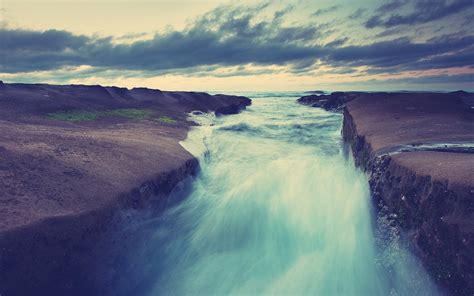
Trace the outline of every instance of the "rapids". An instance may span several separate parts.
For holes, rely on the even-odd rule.
[[[400,235],[386,217],[377,217],[372,208],[367,179],[354,165],[342,142],[341,133],[342,115],[296,104],[297,94],[260,94],[246,94],[254,100],[251,106],[241,114],[219,117],[203,114],[191,116],[202,126],[194,128],[182,145],[200,159],[201,171],[191,183],[188,196],[177,205],[165,211],[146,246],[148,254],[157,254],[142,261],[142,271],[151,282],[145,295],[435,295],[439,293],[423,269],[410,253],[404,247]]]

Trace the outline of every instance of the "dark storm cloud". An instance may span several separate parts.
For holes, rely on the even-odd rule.
[[[380,14],[391,12],[400,9],[408,3],[408,0],[390,0],[379,7],[377,10]]]
[[[335,5],[333,6],[321,9],[319,9],[312,14],[312,16],[320,16],[328,13],[333,12],[339,9],[340,7],[339,5]]]
[[[347,37],[343,37],[345,38],[336,39],[332,41],[327,44],[326,43],[326,47],[335,48],[342,46],[344,44],[349,41],[349,38]]]
[[[75,35],[66,31],[50,30],[42,32],[23,30],[16,30],[0,29],[0,57],[2,62],[0,66],[0,71],[5,72],[15,72],[54,69],[67,65],[76,65],[86,62],[86,59],[79,54],[75,49],[80,48],[84,48],[90,39],[88,37]]]
[[[398,34],[402,33],[406,30],[403,30],[403,28],[397,27],[398,28],[393,28],[385,30],[375,35],[375,37],[380,38],[381,38]]]
[[[282,26],[281,17],[290,10],[288,9],[277,12],[272,19],[255,21],[255,16],[266,6],[259,6],[258,9],[246,10],[242,8],[230,9],[219,8],[205,15],[183,31],[171,31],[155,35],[152,39],[125,44],[114,44],[111,38],[96,39],[91,37],[77,36],[65,31],[50,31],[40,32],[34,31],[1,29],[0,34],[1,45],[0,50],[1,59],[0,72],[13,72],[49,70],[65,66],[88,65],[98,67],[135,70],[157,70],[187,68],[203,65],[236,65],[254,63],[263,65],[284,64],[321,55],[325,49],[311,45],[321,34],[319,26]]]
[[[359,46],[348,46],[339,48],[331,52],[327,58],[329,63],[335,65],[358,66],[369,66],[382,72],[391,69],[396,71],[446,68],[458,66],[473,66],[473,60],[468,58],[474,54],[474,36],[466,36],[468,37],[450,38],[438,38],[426,43],[413,43],[409,39],[405,38],[375,43],[369,45]]]
[[[474,74],[464,74],[450,75],[444,74],[442,75],[427,76],[421,77],[399,78],[390,79],[382,80],[375,80],[373,81],[381,82],[411,84],[440,84],[463,83],[472,83],[474,80]]]
[[[368,19],[365,24],[366,28],[383,27],[389,28],[401,25],[409,25],[420,24],[441,19],[454,14],[473,9],[474,5],[474,0],[454,0],[450,1],[446,0],[416,0],[412,1],[402,0],[391,0],[378,8],[375,15]]]
[[[88,38],[84,36],[77,36],[65,31],[49,30],[39,33],[34,31],[16,30],[2,30],[0,33],[0,39],[2,42],[1,46],[3,50],[33,50],[56,51],[82,46],[87,42]]]
[[[259,65],[269,65],[288,66],[289,72],[307,73],[314,69],[315,62],[344,70],[366,65],[373,72],[393,72],[405,70],[435,69],[454,67],[473,67],[474,36],[455,35],[438,37],[422,43],[416,43],[406,38],[373,43],[364,45],[347,45],[349,38],[341,37],[326,44],[319,41],[327,37],[328,24],[284,25],[282,19],[292,8],[287,8],[279,11],[268,19],[258,18],[258,13],[269,4],[264,4],[253,9],[221,7],[206,14],[181,31],[173,30],[157,34],[153,38],[126,44],[115,44],[112,38],[99,38],[77,35],[64,31],[51,30],[42,32],[25,30],[0,29],[0,72],[7,73],[29,72],[44,70],[56,70],[71,66],[88,65],[101,70],[138,70],[151,75],[162,73],[177,73],[213,71],[222,66]],[[387,11],[397,8],[388,6],[380,9]],[[245,75],[246,69],[234,72],[240,75]],[[235,75],[230,72],[222,75]]]
[[[366,12],[366,9],[362,8],[358,8],[357,10],[352,13],[348,16],[351,19],[358,19],[362,17]]]
[[[442,55],[431,58],[433,59],[418,61],[411,65],[407,68],[414,68],[418,70],[433,69],[439,69],[451,67],[463,67],[468,66],[474,69],[474,50],[470,49],[466,49],[461,51],[454,54]],[[474,83],[474,79],[472,82]]]

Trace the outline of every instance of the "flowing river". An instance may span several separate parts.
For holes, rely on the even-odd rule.
[[[149,257],[141,265],[151,283],[145,295],[437,295],[438,291],[412,255],[404,248],[398,233],[385,218],[374,215],[366,176],[354,166],[353,161],[344,147],[341,136],[342,115],[300,105],[295,102],[299,94],[249,94],[253,101],[252,106],[240,114],[215,118],[206,114],[193,116],[202,126],[193,129],[182,145],[200,158],[201,172],[192,182],[189,195],[176,206],[165,211],[147,246],[160,256]]]

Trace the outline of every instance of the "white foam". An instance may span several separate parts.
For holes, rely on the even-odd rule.
[[[187,120],[194,122],[199,125],[192,127],[185,140],[179,142],[180,145],[194,156],[200,158],[208,149],[205,143],[206,139],[212,132],[212,126],[215,116],[212,112],[205,113],[198,111],[193,111],[188,116]]]

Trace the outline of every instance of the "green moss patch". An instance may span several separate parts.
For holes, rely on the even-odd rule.
[[[80,110],[76,111],[69,111],[50,113],[47,116],[49,119],[63,121],[73,122],[88,121],[92,121],[96,120],[100,117],[114,116],[123,117],[130,119],[134,119],[138,120],[145,119],[149,118],[152,114],[149,110],[143,109],[127,108],[122,109],[118,109],[103,111],[84,111]]]
[[[117,116],[125,117],[131,119],[144,119],[148,118],[151,114],[152,113],[148,110],[142,109],[135,109],[130,108],[126,109],[117,109],[105,112],[106,115]]]
[[[68,111],[64,112],[60,112],[50,113],[46,116],[50,119],[55,120],[72,122],[85,121],[92,121],[96,120],[99,116],[100,115],[96,112],[84,111]]]
[[[166,116],[162,116],[155,119],[155,120],[163,123],[167,123],[169,124],[176,123],[176,120],[170,117]]]
[[[81,110],[73,111],[65,111],[50,113],[46,117],[52,120],[72,122],[91,121],[97,120],[102,117],[110,117],[114,116],[128,118],[126,119],[141,120],[147,119],[159,122],[169,124],[173,124],[177,122],[177,120],[171,117],[167,116],[153,117],[153,113],[149,110],[144,109],[128,108],[124,108],[122,109],[118,109],[102,111],[85,111]]]

